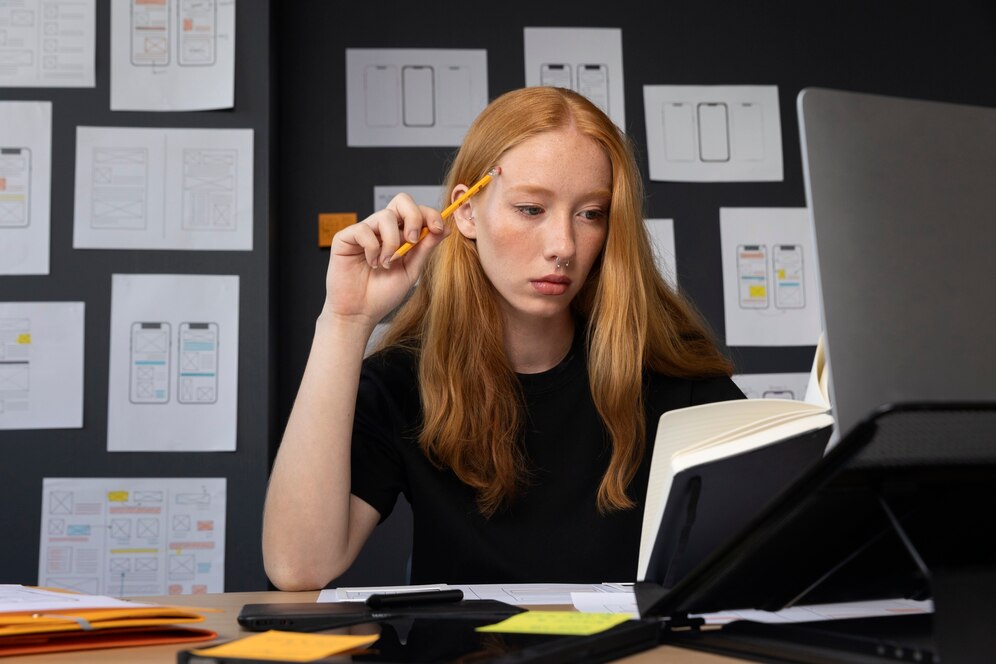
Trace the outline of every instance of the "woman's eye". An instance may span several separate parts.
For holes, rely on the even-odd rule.
[[[592,221],[596,221],[605,218],[605,212],[599,209],[592,209],[590,210],[585,210],[579,213],[581,217],[587,220]]]
[[[536,216],[542,213],[543,209],[539,206],[521,205],[516,207],[519,213],[529,217]]]

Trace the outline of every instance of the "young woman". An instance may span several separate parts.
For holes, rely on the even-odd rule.
[[[411,583],[597,582],[634,580],[649,462],[658,419],[665,410],[744,396],[729,378],[731,367],[692,308],[658,276],[644,224],[642,179],[628,140],[606,115],[580,95],[559,88],[533,87],[511,91],[494,100],[474,121],[450,169],[444,189],[454,202],[494,166],[501,171],[484,189],[457,208],[450,222],[401,193],[384,209],[334,236],[327,278],[327,294],[301,384],[271,476],[264,517],[263,550],[268,577],[282,590],[321,588],[347,569],[378,522],[388,516],[400,492],[410,501],[415,519]],[[374,326],[400,305],[376,353],[362,359]],[[405,255],[391,259],[403,242],[417,240],[424,226],[431,231]]]

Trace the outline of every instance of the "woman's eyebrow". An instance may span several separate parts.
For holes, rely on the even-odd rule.
[[[549,196],[558,194],[556,191],[546,187],[525,183],[508,186],[507,190],[509,193],[521,195],[544,195]],[[600,198],[599,199],[611,200],[611,191],[607,189],[597,189],[579,196],[579,198],[586,199]]]

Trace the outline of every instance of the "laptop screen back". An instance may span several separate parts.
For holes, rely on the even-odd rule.
[[[839,431],[844,435],[881,405],[917,402],[996,401],[996,342],[996,307],[991,284],[996,278],[996,109],[813,88],[800,92],[798,105],[807,201],[815,234],[833,403]]]

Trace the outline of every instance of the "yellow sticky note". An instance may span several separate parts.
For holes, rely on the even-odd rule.
[[[212,657],[225,657],[296,662],[307,662],[368,645],[379,639],[379,634],[363,635],[336,635],[290,632],[275,630],[265,632],[213,647],[191,651],[198,655]]]
[[[111,491],[107,493],[107,498],[109,502],[127,502],[129,497],[129,491]]]
[[[488,632],[569,635],[586,636],[604,631],[629,620],[631,615],[611,613],[588,613],[573,611],[548,611],[530,610],[515,615],[498,623],[477,628],[477,631]]]
[[[22,333],[17,336],[16,343],[19,344],[31,344],[31,337],[30,333]]]
[[[751,298],[762,298],[766,296],[766,290],[765,286],[755,285],[750,286],[748,291]]]

